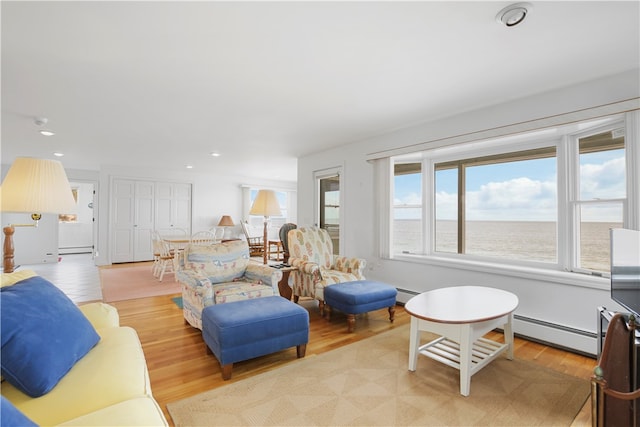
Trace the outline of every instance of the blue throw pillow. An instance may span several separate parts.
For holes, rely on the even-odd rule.
[[[36,276],[21,281],[11,286],[1,288],[0,301],[1,325],[1,372],[4,378],[17,388],[32,397],[39,397],[50,391],[73,366],[80,359],[99,342],[100,338],[91,324],[74,303],[60,290],[54,285],[40,276]]]
[[[8,400],[3,396],[1,397],[0,412],[0,425],[4,427],[37,427],[37,424],[27,417],[21,412]]]

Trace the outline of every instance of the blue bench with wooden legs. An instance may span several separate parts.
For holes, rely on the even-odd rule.
[[[220,363],[223,380],[230,380],[234,363],[254,358],[296,346],[298,358],[304,357],[309,335],[309,315],[306,309],[279,296],[270,296],[208,306],[202,311],[202,334],[208,350],[213,353]]]
[[[346,282],[328,286],[324,290],[324,296],[325,308],[327,311],[327,317],[330,321],[331,312],[335,309],[347,314],[348,332],[352,332],[355,326],[355,315],[384,308],[388,308],[390,323],[394,320],[397,291],[395,287],[387,284],[370,280],[360,280],[358,281]]]

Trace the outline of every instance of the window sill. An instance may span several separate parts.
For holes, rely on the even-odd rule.
[[[556,270],[526,266],[505,264],[486,261],[455,258],[436,256],[412,255],[408,254],[398,254],[388,261],[398,261],[416,263],[430,265],[447,268],[452,268],[504,276],[521,278],[540,281],[557,283],[565,285],[583,287],[608,291],[610,288],[610,280],[609,278],[573,272],[560,271]]]

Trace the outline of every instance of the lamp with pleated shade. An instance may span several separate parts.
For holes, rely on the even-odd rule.
[[[227,227],[232,227],[235,225],[232,219],[229,215],[223,215],[220,220],[218,224],[218,227],[223,227],[223,233],[222,238],[224,239],[227,234]]]
[[[267,228],[268,218],[271,216],[278,216],[282,214],[280,208],[279,202],[275,193],[273,190],[259,190],[255,200],[254,201],[249,213],[251,215],[260,215],[264,216],[263,249],[263,264],[267,264],[267,251],[268,237]]]
[[[230,226],[234,226],[234,224],[232,218],[228,215],[223,215],[220,220],[218,224],[218,226],[225,227]]]
[[[10,224],[3,228],[5,238],[3,248],[3,272],[9,273],[14,271],[14,250],[13,235],[16,227],[37,227],[42,213],[67,214],[76,213],[76,202],[72,194],[71,188],[62,164],[58,161],[54,160],[20,157],[15,160],[2,183],[0,209],[4,212],[30,213],[34,223],[28,224]]]

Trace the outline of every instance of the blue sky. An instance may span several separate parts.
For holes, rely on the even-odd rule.
[[[506,220],[555,221],[557,214],[556,173],[556,158],[540,159],[467,168],[467,220]],[[625,197],[624,156],[623,150],[608,151],[581,155],[580,176],[581,198],[585,200]],[[439,219],[456,219],[457,176],[455,171],[442,171],[437,174],[436,190],[437,196],[437,215]],[[419,205],[421,197],[420,174],[413,174],[396,177],[395,196],[395,204]],[[600,209],[593,220],[618,221],[618,213],[614,214],[607,209]],[[418,218],[419,209],[399,209],[396,217],[411,218]]]

